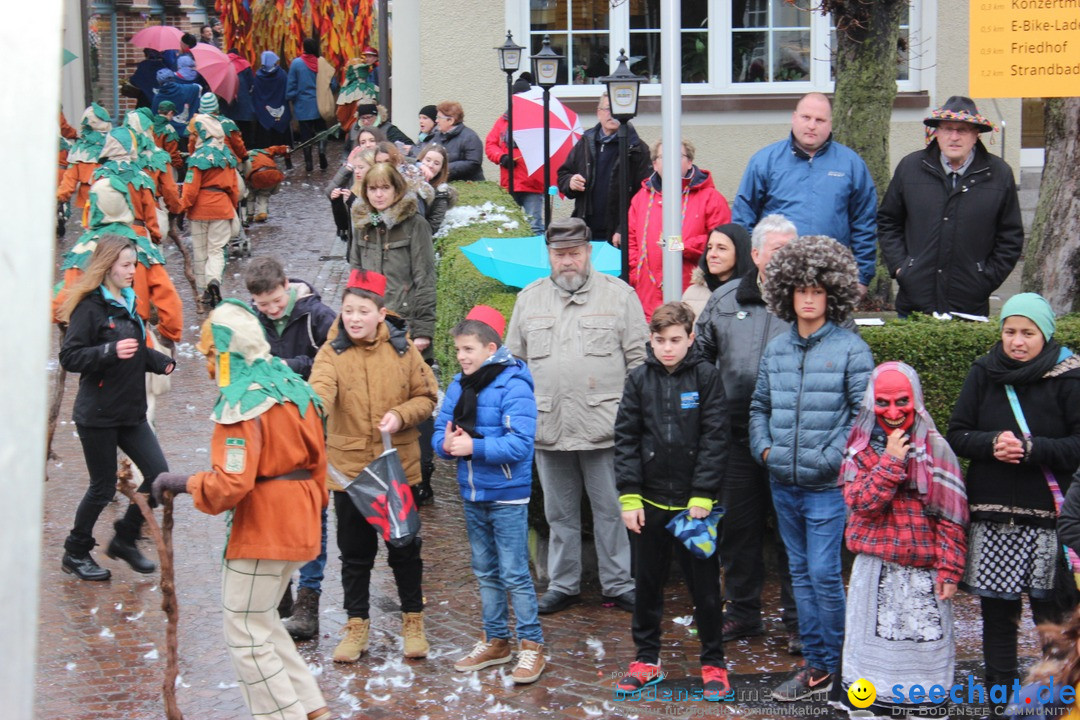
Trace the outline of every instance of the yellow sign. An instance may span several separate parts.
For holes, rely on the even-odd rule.
[[[863,678],[860,678],[849,687],[848,694],[849,702],[855,707],[861,709],[866,708],[872,704],[876,698],[876,689],[874,685]]]
[[[969,0],[970,59],[969,94],[973,97],[1061,97],[1080,96],[1080,0]]]

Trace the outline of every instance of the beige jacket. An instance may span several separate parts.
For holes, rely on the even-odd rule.
[[[690,306],[694,313],[696,323],[697,319],[700,318],[706,304],[712,293],[706,284],[703,271],[699,268],[694,268],[691,278],[691,285],[683,292],[682,301]]]
[[[535,446],[539,450],[560,451],[594,450],[613,447],[615,417],[628,371],[645,361],[647,329],[642,308],[633,288],[617,278],[594,270],[582,289],[572,294],[560,289],[549,277],[533,282],[518,294],[504,342],[513,354],[527,362],[534,379],[538,416]]]
[[[324,343],[315,358],[309,382],[323,402],[326,413],[327,457],[329,465],[352,479],[384,451],[378,422],[389,411],[394,411],[403,421],[403,428],[392,436],[393,446],[397,448],[410,485],[420,483],[420,454],[418,425],[432,414],[437,397],[438,386],[432,372],[405,333],[404,324],[398,317],[387,315],[387,321],[380,325],[375,342],[353,342],[338,323],[338,335]],[[330,490],[343,489],[328,470],[327,483]]]

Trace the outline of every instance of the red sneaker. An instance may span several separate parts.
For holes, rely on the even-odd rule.
[[[658,683],[665,677],[659,661],[655,665],[638,661],[630,663],[629,672],[617,683],[616,688],[621,691],[627,693],[637,692],[648,686]]]
[[[721,667],[704,665],[702,667],[702,676],[704,688],[703,696],[705,700],[714,702],[724,700],[729,694],[731,690],[726,669]]]

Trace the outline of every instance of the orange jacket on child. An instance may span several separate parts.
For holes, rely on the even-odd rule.
[[[182,189],[181,212],[186,212],[188,219],[198,221],[228,220],[235,216],[235,209],[240,200],[237,182],[237,174],[235,168],[225,168],[211,167],[204,171],[191,166]]]
[[[287,402],[274,406],[255,418],[231,424],[215,424],[211,450],[212,471],[196,473],[188,479],[187,487],[197,509],[210,515],[230,510],[235,510],[225,554],[226,559],[267,559],[298,562],[313,560],[320,551],[321,526],[320,511],[329,504],[326,486],[326,456],[322,422],[314,407],[309,406],[302,418],[295,403]]]

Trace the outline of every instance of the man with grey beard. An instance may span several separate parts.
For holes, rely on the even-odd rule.
[[[643,362],[648,333],[643,310],[632,287],[615,277],[595,271],[591,264],[591,234],[583,219],[573,218],[552,222],[545,234],[552,274],[527,286],[518,294],[504,342],[514,355],[526,361],[533,376],[538,414],[535,444],[535,458],[544,495],[545,515],[551,530],[548,555],[549,588],[538,601],[540,614],[559,612],[580,600],[581,558],[581,494],[583,486],[590,499],[603,602],[632,612],[634,603],[634,584],[631,578],[629,540],[622,521],[614,474],[614,423],[627,372]]]

